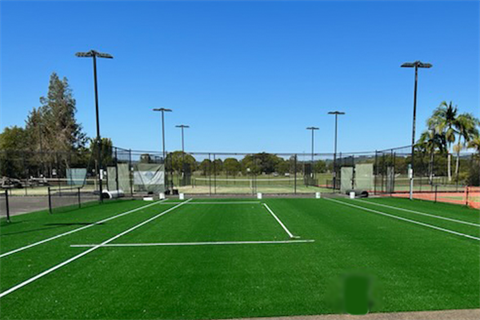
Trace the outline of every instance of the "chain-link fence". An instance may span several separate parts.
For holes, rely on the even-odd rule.
[[[126,196],[139,196],[163,193],[168,195],[181,193],[193,195],[241,195],[250,196],[258,193],[283,195],[281,194],[347,193],[352,190],[362,190],[370,194],[409,197],[410,188],[411,146],[378,151],[330,154],[290,153],[268,153],[172,152],[167,152],[165,156],[157,151],[142,151],[113,147],[101,153],[102,168],[98,168],[97,155],[87,150],[72,153],[56,152],[0,151],[0,160],[2,176],[2,188],[7,189],[10,196],[31,195],[51,197],[49,209],[65,206],[79,206],[83,203],[94,201],[99,194],[99,176],[103,181],[102,192],[111,197]],[[428,153],[417,149],[414,154],[413,175],[413,198],[437,200],[450,199],[459,203],[476,203],[476,191],[472,189],[467,198],[466,187],[479,186],[479,155],[465,152],[454,155],[440,152]]]
[[[327,181],[332,177],[332,157],[328,154],[313,154],[275,153],[204,153],[200,152],[188,153],[175,152],[167,154],[166,163],[167,176],[169,180],[169,187],[186,194],[198,194],[219,195],[236,194],[253,195],[257,193],[272,194],[296,194],[322,192],[333,192],[334,188],[329,188]]]
[[[91,152],[85,150],[77,152],[47,152],[19,151],[5,150],[7,151],[0,151],[0,162],[1,188],[9,190],[10,195],[14,196],[26,195],[46,196],[48,193],[48,187],[54,186],[60,189],[75,186],[80,186],[85,190],[89,190],[92,192],[97,189],[97,173],[96,163]]]
[[[479,154],[465,152],[454,154],[443,152],[427,152],[415,149],[413,160],[413,180],[409,170],[412,166],[411,146],[395,148],[375,152],[375,184],[374,193],[399,197],[410,197],[410,189],[412,189],[412,198],[419,199],[446,202],[475,206],[480,205],[480,197],[476,196],[477,191],[473,187],[469,193],[470,187],[479,186],[480,167]]]

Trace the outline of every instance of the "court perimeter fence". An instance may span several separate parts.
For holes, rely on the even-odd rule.
[[[265,152],[249,153],[223,152],[167,152],[165,159],[161,152],[134,150],[116,147],[101,151],[103,165],[99,168],[96,155],[88,150],[77,152],[42,152],[11,150],[0,150],[0,170],[2,177],[2,188],[7,191],[11,202],[16,196],[37,196],[52,200],[43,202],[38,210],[80,206],[84,203],[95,202],[99,194],[98,176],[102,171],[103,191],[114,192],[120,190],[123,195],[133,197],[164,192],[168,195],[183,193],[189,195],[220,196],[234,195],[253,196],[259,193],[281,195],[305,195],[317,193],[347,193],[350,189],[367,191],[371,195],[402,197],[409,197],[410,181],[408,170],[411,159],[411,146],[364,152],[314,153],[269,153]],[[413,198],[420,199],[456,203],[480,207],[480,195],[477,189],[480,177],[480,155],[473,153],[450,154],[436,151],[431,153],[416,149],[414,156],[414,175]]]

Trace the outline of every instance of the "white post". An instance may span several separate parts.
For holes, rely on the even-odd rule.
[[[410,180],[410,184],[409,197],[411,201],[413,199],[413,195],[414,179],[413,171],[411,167],[412,166],[409,166],[408,171],[409,176]]]

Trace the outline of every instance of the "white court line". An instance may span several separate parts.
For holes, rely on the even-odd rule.
[[[99,245],[97,244],[86,244],[70,245],[70,247],[93,247],[97,246],[104,247],[140,247],[163,246],[193,246],[216,245],[234,245],[257,244],[281,244],[304,243],[308,243],[315,242],[315,240],[286,240],[282,241],[230,241],[208,242],[194,242],[172,243],[136,243],[114,244]]]
[[[369,201],[359,200],[358,201],[379,206],[395,209],[407,212],[410,212],[415,214],[427,216],[435,218],[449,221],[473,226],[480,227],[480,224],[473,223],[455,219],[425,213],[408,209],[392,206],[387,205]]]
[[[186,202],[183,202],[151,218],[130,228],[115,236],[71,258],[27,280],[7,290],[0,293],[0,298],[1,298],[31,283],[44,276],[49,274],[54,271],[88,254],[96,250],[102,246],[109,243],[130,232],[154,220],[175,209],[185,204]],[[190,201],[190,199],[186,201]]]
[[[0,258],[2,258],[15,253],[25,250],[44,243],[51,241],[70,234],[83,230],[102,223],[109,221],[128,214],[144,209],[151,206],[160,204],[167,200],[160,200],[162,201],[152,203],[132,210],[127,211],[111,217],[98,221],[76,229],[48,238],[31,244],[2,254],[0,254]]]
[[[383,212],[371,209],[360,206],[354,205],[353,204],[328,198],[325,198],[325,199],[345,205],[363,210],[368,211],[393,218],[396,219],[420,225],[430,228],[449,233],[468,238],[480,241],[480,238],[465,234],[461,233],[451,230],[424,223],[413,220],[408,219],[385,213]]]
[[[286,232],[289,236],[290,238],[294,238],[295,237],[286,227],[274,213],[268,206],[268,205],[264,203],[263,205],[265,206],[265,207],[272,215],[282,227]]]

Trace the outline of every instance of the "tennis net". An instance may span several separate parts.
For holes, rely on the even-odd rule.
[[[48,187],[48,197],[49,211],[50,213],[67,211],[80,208],[84,205],[88,203],[94,203],[98,202],[98,195],[96,195],[92,192],[82,189],[84,188],[78,187],[62,188]]]

